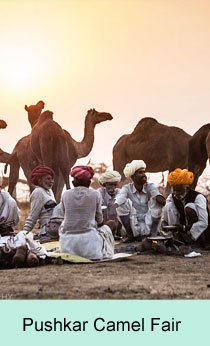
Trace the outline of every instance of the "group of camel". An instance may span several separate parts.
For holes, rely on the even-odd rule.
[[[35,188],[31,184],[30,179],[30,175],[33,168],[40,164],[45,164],[52,168],[55,172],[55,179],[53,190],[57,201],[59,201],[65,183],[67,189],[70,188],[69,179],[69,173],[71,168],[79,158],[87,156],[90,152],[93,146],[94,140],[94,129],[96,125],[104,121],[112,120],[112,114],[104,112],[99,112],[94,109],[88,110],[85,120],[84,136],[80,143],[73,139],[69,132],[61,128],[59,124],[53,120],[53,112],[48,110],[43,111],[45,105],[43,101],[39,101],[36,105],[25,106],[31,128],[31,133],[19,140],[10,154],[0,149],[0,162],[6,163],[6,168],[10,164],[9,183],[8,191],[12,195],[18,180],[20,167],[22,168],[31,189]],[[210,124],[203,125],[192,137],[183,130],[178,127],[163,125],[153,118],[146,117],[141,119],[131,134],[127,134],[120,137],[113,149],[113,168],[122,174],[122,180],[124,180],[123,169],[127,163],[135,159],[140,159],[146,162],[148,172],[162,172],[167,170],[171,171],[177,168],[187,168],[195,173],[195,178],[193,187],[195,187],[199,178],[206,166],[206,162],[210,155]],[[6,128],[7,124],[2,120],[0,120],[0,128]]]
[[[47,110],[47,111],[42,112],[45,105],[43,101],[39,101],[36,105],[26,106],[24,107],[28,114],[28,120],[31,126],[31,133],[18,141],[11,154],[0,150],[0,162],[6,163],[6,166],[10,164],[9,183],[8,190],[11,195],[13,192],[18,180],[20,167],[22,168],[31,190],[34,188],[30,181],[31,170],[39,164],[44,164],[52,168],[55,173],[55,178],[53,188],[54,193],[57,201],[59,201],[65,183],[67,189],[70,188],[69,179],[69,173],[71,168],[75,163],[77,159],[87,156],[90,152],[93,146],[94,140],[94,129],[96,125],[104,121],[113,119],[112,118],[111,114],[104,112],[99,112],[94,109],[88,110],[85,120],[84,136],[81,142],[74,141],[69,132],[61,128],[59,124],[53,120],[53,112]],[[2,125],[1,129],[7,127]]]

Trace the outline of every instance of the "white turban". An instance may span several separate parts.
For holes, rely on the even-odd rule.
[[[119,172],[115,171],[107,171],[105,172],[100,176],[98,180],[101,185],[102,185],[109,182],[120,182],[121,178],[121,176]]]
[[[124,168],[123,172],[126,178],[130,178],[138,169],[144,169],[146,168],[146,164],[145,163],[143,160],[134,160],[130,163],[126,164],[125,168]]]

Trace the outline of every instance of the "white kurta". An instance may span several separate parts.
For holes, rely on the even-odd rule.
[[[115,197],[115,201],[118,205],[117,212],[119,216],[127,214],[124,209],[129,198],[132,205],[130,214],[131,225],[134,235],[149,235],[151,231],[154,218],[155,219],[159,219],[161,215],[162,206],[156,202],[156,196],[161,195],[158,189],[154,183],[145,183],[141,192],[136,189],[134,183],[130,183],[123,186]]]
[[[195,199],[194,203],[189,203],[184,206],[186,209],[186,207],[190,207],[195,210],[198,217],[198,221],[192,224],[192,226],[190,230],[190,232],[192,239],[196,241],[199,237],[206,229],[208,226],[208,221],[207,202],[206,198],[201,194],[198,194],[196,198]],[[180,222],[180,215],[174,203],[173,198],[171,193],[167,198],[165,207],[163,208],[162,221],[166,221],[168,225],[172,225],[179,224]]]
[[[61,227],[60,234],[61,251],[66,252],[86,258],[99,260],[105,258],[112,258],[114,251],[114,239],[111,231],[109,227],[105,225],[99,228],[96,225],[102,223],[103,219],[100,200],[100,196],[98,192],[85,187],[77,187],[75,188],[64,192],[61,202],[64,212],[64,221]]]
[[[47,190],[41,187],[36,187],[32,193],[30,199],[31,209],[29,214],[25,222],[25,224],[23,230],[27,232],[31,231],[35,225],[38,220],[40,225],[41,230],[49,221],[53,213],[53,208],[55,207],[56,203],[54,195],[52,191],[53,190]]]
[[[0,226],[5,227],[11,226],[12,227],[16,226],[19,221],[19,210],[17,206],[16,202],[7,191],[1,191],[0,194]]]

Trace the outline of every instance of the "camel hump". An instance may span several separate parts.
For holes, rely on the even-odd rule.
[[[154,125],[159,124],[157,120],[155,118],[149,117],[145,117],[141,119],[138,123],[134,129],[134,131],[139,128],[144,127],[149,127]]]
[[[41,122],[48,120],[53,120],[53,112],[52,112],[48,110],[40,114],[38,121]]]

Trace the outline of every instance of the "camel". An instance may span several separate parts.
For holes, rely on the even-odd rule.
[[[89,154],[92,149],[94,141],[94,130],[96,125],[102,122],[113,119],[112,115],[109,113],[103,112],[99,112],[93,108],[93,109],[88,110],[87,114],[85,118],[84,134],[83,139],[79,142],[74,140],[69,133],[65,130],[66,135],[68,143],[73,143],[77,153],[77,159],[84,157],[85,157]]]
[[[11,154],[8,153],[3,151],[4,150],[0,149],[0,162],[3,163],[7,163],[7,165],[10,161]]]
[[[5,170],[5,174],[7,169],[7,165],[10,164],[9,184],[8,189],[9,192],[12,196],[19,177],[19,172],[20,166],[23,170],[25,176],[26,176],[31,192],[35,187],[31,184],[30,179],[31,172],[37,165],[42,162],[38,161],[35,155],[31,149],[31,144],[30,146],[31,138],[31,133],[30,135],[25,136],[19,140],[15,146],[11,155],[10,156],[9,162],[5,160],[1,160],[6,163]],[[43,108],[44,108],[44,101],[39,101],[36,105],[32,105],[28,107],[26,106],[29,114],[33,114],[33,116],[28,119],[32,128],[36,124]],[[62,193],[63,185],[61,182],[61,188],[56,191],[55,192],[56,199],[59,201]],[[60,175],[58,179],[60,181]]]
[[[210,128],[210,123],[203,125],[191,138],[189,142],[189,149],[188,166],[189,170],[193,172],[194,174],[194,181],[191,187],[195,188],[199,177],[203,172],[206,166],[207,159],[210,158],[210,134],[209,136]]]
[[[73,144],[71,146],[67,144],[66,135],[65,133],[59,124],[53,120],[53,112],[49,111],[45,111],[39,115],[38,120],[36,113],[34,115],[34,110],[31,111],[30,107],[25,106],[25,109],[28,113],[28,119],[32,127],[30,138],[30,143],[31,149],[36,158],[38,162],[46,165],[50,167],[54,170],[55,174],[53,189],[56,197],[57,193],[59,189],[59,178],[60,172],[68,190],[70,188],[69,177],[69,173],[72,163],[76,161],[76,151]]]
[[[169,126],[159,123],[155,118],[146,117],[141,119],[131,134],[126,134],[119,138],[113,149],[113,168],[121,173],[123,181],[125,178],[123,172],[125,165],[135,159],[139,159],[144,160],[147,166],[147,172],[162,172],[167,170],[171,171],[177,168],[187,168],[188,156],[188,143],[191,136],[181,129],[177,127]]]
[[[31,133],[18,141],[10,156],[9,162],[3,159],[1,162],[10,163],[9,186],[8,190],[12,195],[19,176],[19,168],[22,168],[30,187],[31,192],[34,187],[30,182],[30,177],[31,171],[36,165],[40,163],[39,158],[35,155],[31,149]],[[64,130],[68,146],[69,162],[69,167],[73,166],[78,158],[84,157],[88,155],[92,148],[94,140],[94,129],[97,124],[104,121],[113,119],[109,113],[101,112],[103,113],[98,112],[94,109],[90,109],[87,113],[85,120],[84,136],[81,142],[75,141],[71,136],[68,131]],[[25,106],[25,109],[28,113],[28,119],[33,129],[38,120],[44,107],[44,101],[40,101],[35,105]],[[64,179],[59,171],[58,186],[54,191],[57,201],[60,201],[60,197],[64,186]],[[40,121],[41,122],[52,119],[52,112],[48,111],[46,114],[42,113]]]
[[[19,178],[19,171],[20,167],[21,167],[28,182],[30,189],[31,192],[34,188],[30,181],[30,176],[32,169],[36,167],[39,164],[35,156],[31,150],[30,145],[30,135],[27,135],[20,139],[15,146],[11,155],[10,154],[10,159],[6,166],[5,167],[5,174],[6,172],[8,163],[10,165],[9,182],[8,188],[8,192],[12,195]]]
[[[17,143],[14,148],[10,157],[9,161],[3,161],[6,163],[5,170],[5,174],[9,163],[10,167],[8,191],[12,196],[19,177],[19,172],[20,166],[23,170],[25,176],[26,176],[31,192],[34,188],[30,181],[30,177],[31,171],[34,167],[38,165],[38,162],[30,147],[30,133],[29,135],[22,137]],[[32,105],[27,108],[34,113],[34,121],[37,121],[39,116],[41,112],[44,107],[44,101],[39,101],[36,105]],[[31,127],[35,124],[31,123]]]
[[[28,113],[28,119],[32,126],[30,141],[32,151],[35,155],[38,161],[51,167],[55,172],[55,182],[53,188],[55,192],[59,191],[60,192],[63,186],[61,179],[59,176],[59,170],[61,172],[67,188],[69,188],[69,173],[71,168],[75,163],[77,159],[88,155],[92,148],[94,140],[94,129],[97,124],[107,120],[111,120],[112,118],[111,114],[104,112],[99,112],[94,109],[90,109],[87,113],[85,120],[85,125],[84,136],[81,142],[75,141],[71,136],[68,131],[62,129],[53,119],[53,113],[49,111],[46,111],[40,114],[37,123],[34,119],[34,116],[27,106],[24,106]]]
[[[6,152],[1,149],[0,150],[0,162],[3,163],[9,163],[11,155],[11,154]]]

